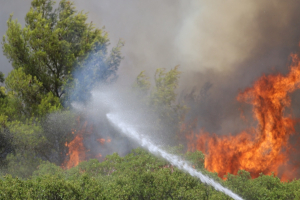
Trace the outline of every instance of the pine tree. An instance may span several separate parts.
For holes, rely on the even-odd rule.
[[[54,9],[55,2],[52,0],[33,0],[30,9],[25,18],[25,28],[21,27],[17,20],[13,20],[11,15],[7,23],[8,29],[3,39],[2,45],[4,54],[9,60],[15,70],[22,68],[25,74],[31,76],[41,83],[40,92],[45,95],[50,92],[56,97],[61,99],[61,102],[68,100],[70,89],[77,83],[82,86],[85,93],[75,93],[74,99],[82,98],[86,92],[90,90],[95,82],[108,82],[116,78],[116,72],[119,66],[121,58],[120,52],[121,42],[108,55],[107,48],[109,44],[108,34],[103,30],[94,27],[93,23],[87,23],[87,14],[81,12],[77,12],[73,3],[65,0],[60,1],[58,8]],[[75,72],[79,72],[80,76],[76,76]],[[83,67],[86,70],[82,71]]]

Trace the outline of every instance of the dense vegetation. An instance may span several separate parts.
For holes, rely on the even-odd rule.
[[[65,171],[53,164],[48,162],[40,165],[38,170],[34,172],[31,179],[24,180],[17,178],[13,178],[9,175],[0,180],[0,198],[3,199],[213,199],[230,199],[230,198],[206,185],[202,183],[197,179],[173,167],[163,160],[152,155],[141,149],[136,149],[124,157],[114,154],[106,157],[105,161],[101,162],[95,159],[80,163],[77,167]],[[223,181],[215,174],[207,172],[203,169],[203,155],[201,152],[187,153],[184,157],[192,163],[196,169],[201,170],[221,183],[240,195],[249,200],[266,199],[300,199],[300,180],[287,183],[281,183],[278,177],[262,175],[255,179],[251,179],[249,173],[241,170],[237,176],[229,175],[227,181]]]
[[[121,61],[121,42],[108,53],[109,41],[108,35],[104,30],[95,28],[92,23],[87,23],[87,15],[81,12],[77,12],[73,4],[65,0],[60,1],[57,8],[53,8],[55,4],[53,0],[33,0],[30,9],[25,18],[26,23],[24,28],[11,16],[7,22],[8,28],[2,42],[4,55],[11,61],[13,69],[6,78],[0,72],[0,199],[230,199],[227,196],[202,183],[197,179],[177,169],[162,159],[154,156],[141,149],[135,149],[124,157],[114,154],[108,156],[101,162],[95,159],[82,162],[77,166],[68,170],[60,168],[68,157],[68,148],[65,144],[73,140],[75,136],[71,130],[79,129],[82,124],[77,122],[78,114],[70,111],[72,101],[79,101],[85,103],[90,97],[90,91],[97,84],[113,84],[117,77],[117,71]],[[158,117],[153,123],[155,136],[157,130],[164,131],[164,135],[159,134],[155,137],[166,137],[171,140],[171,145],[176,147],[168,147],[167,150],[180,155],[187,160],[196,168],[247,199],[300,199],[300,182],[296,180],[285,183],[280,182],[279,177],[262,175],[255,179],[251,179],[249,172],[239,171],[238,175],[227,174],[227,180],[223,181],[214,173],[209,172],[204,169],[204,155],[200,152],[186,153],[184,148],[178,144],[179,133],[179,127],[188,109],[184,105],[177,103],[175,90],[178,83],[180,73],[176,67],[168,71],[161,69],[157,69],[154,81],[155,85],[151,87],[151,82],[143,71],[139,74],[130,92],[142,100],[146,107],[156,113]]]

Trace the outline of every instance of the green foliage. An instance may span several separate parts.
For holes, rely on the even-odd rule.
[[[280,182],[280,179],[273,174],[271,175],[265,175],[261,174],[258,178],[252,179],[249,172],[242,170],[236,175],[228,174],[227,177],[226,185],[234,191],[238,193],[243,197],[248,200],[265,199],[283,199],[281,200],[290,199],[297,199],[297,191],[299,191],[300,183],[298,179],[294,181],[285,183],[286,182]]]
[[[32,174],[42,162],[42,160],[33,152],[27,151],[21,152],[15,151],[18,153],[13,154],[9,154],[6,159],[8,163],[6,167],[1,169],[2,174],[9,174],[13,176],[13,177],[17,177],[25,179],[31,177]]]
[[[44,162],[38,166],[36,171],[33,172],[33,177],[38,178],[39,176],[43,176],[50,175],[62,177],[64,176],[62,168],[58,166],[53,163],[46,161],[48,162]]]
[[[34,116],[37,117],[41,117],[50,112],[60,109],[60,105],[59,98],[54,96],[52,92],[46,93],[41,92],[44,83],[39,82],[36,77],[32,77],[30,74],[26,75],[22,67],[13,70],[8,76],[5,82],[7,87],[8,91],[9,100],[7,108],[7,115],[12,119],[20,119],[29,118]]]
[[[74,4],[69,1],[63,0],[59,2],[58,8],[54,9],[54,0],[33,0],[30,9],[25,18],[25,28],[21,27],[17,20],[12,20],[12,15],[7,22],[8,29],[2,41],[4,54],[12,63],[15,70],[22,68],[26,75],[31,75],[32,80],[42,95],[46,95],[51,92],[54,96],[65,101],[69,100],[70,90],[76,82],[84,86],[85,89],[92,87],[92,83],[103,81],[107,81],[116,77],[116,71],[121,61],[120,49],[123,44],[121,41],[107,56],[107,47],[109,44],[108,34],[102,30],[95,28],[92,23],[87,23],[87,15],[81,12],[77,12]],[[74,77],[74,71],[85,68],[86,73],[80,78]],[[82,93],[72,97],[74,98],[81,98]]]
[[[5,115],[3,114],[7,104],[8,100],[5,87],[4,87],[0,85],[0,115]],[[2,72],[0,72],[0,83],[4,83],[4,76]]]
[[[68,170],[64,170],[50,162],[43,162],[33,174],[32,179],[22,180],[8,176],[0,180],[0,198],[3,199],[106,199],[200,199],[211,200],[232,199],[227,196],[213,189],[212,187],[202,183],[197,179],[184,172],[179,170],[160,158],[154,156],[144,150],[139,148],[134,150],[128,155],[121,157],[116,153],[106,157],[104,161],[100,163],[98,160],[94,159],[80,163],[78,166]],[[203,167],[203,155],[200,151],[183,155],[195,168],[212,177],[225,186],[229,188],[247,200],[254,200],[280,199],[284,200],[295,199],[299,199],[300,184],[299,180],[285,183],[273,175],[261,175],[255,179],[251,179],[249,172],[243,171],[239,171],[237,175],[228,174],[226,181],[221,180],[217,175],[206,171]],[[180,150],[181,146],[173,150],[175,151]]]
[[[150,80],[149,82],[149,77],[145,75],[145,71],[143,71],[137,76],[136,81],[133,85],[133,88],[137,90],[141,95],[145,95],[149,92],[151,85]]]
[[[165,106],[169,107],[173,106],[176,100],[176,95],[175,91],[178,85],[179,77],[180,73],[178,70],[178,66],[177,66],[173,69],[172,69],[168,72],[167,73],[165,69],[159,68],[156,70],[154,78],[155,83],[155,87],[151,90],[150,94],[149,103],[156,109],[158,109]],[[148,93],[151,87],[151,84],[148,76],[146,76],[144,71],[143,71],[137,76],[136,81],[133,86],[136,89],[146,94]]]
[[[96,83],[110,83],[118,77],[116,73],[122,58],[120,52],[124,42],[120,41],[109,53],[107,49],[109,44],[108,34],[103,30],[94,27],[93,23],[87,23],[87,14],[76,10],[73,2],[62,0],[57,4],[52,0],[32,0],[30,9],[25,18],[25,27],[21,27],[17,20],[13,20],[11,15],[7,22],[8,28],[2,42],[3,53],[9,60],[14,68],[4,81],[4,74],[0,72],[0,83],[5,82],[5,86],[0,86],[0,142],[0,164],[2,173],[9,173],[14,176],[29,177],[39,164],[43,161],[49,161],[60,165],[64,162],[68,149],[65,144],[73,139],[72,129],[78,128],[74,114],[67,111],[71,101],[86,101],[89,97],[89,93]],[[4,135],[3,129],[7,130]],[[76,87],[76,91],[72,91]]]
[[[8,173],[15,176],[26,178],[30,177],[33,172],[41,162],[42,160],[50,161],[60,165],[63,163],[68,150],[65,144],[73,139],[72,128],[76,128],[75,115],[67,111],[63,112],[57,112],[50,115],[41,121],[38,121],[34,118],[28,119],[23,122],[17,120],[10,122],[4,121],[5,125],[9,131],[9,134],[2,136],[6,139],[0,148],[0,154],[5,158],[8,153],[10,153],[5,160],[1,161],[1,163],[5,164],[1,169],[3,173]],[[0,130],[0,140],[2,137],[0,128]]]
[[[77,182],[71,182],[60,177],[54,176],[45,176],[35,179],[24,181],[20,180],[17,178],[13,178],[10,176],[6,176],[5,179],[0,181],[0,198],[3,199],[54,199],[60,200],[67,199],[103,199],[101,193],[101,184],[94,182],[93,178],[83,177]],[[89,187],[94,187],[90,190]],[[94,192],[95,188],[98,190]]]
[[[30,192],[18,194],[21,195],[29,195],[24,197],[29,197],[45,195],[49,195],[51,190],[52,194],[56,196],[60,195],[65,197],[60,199],[74,198],[105,199],[203,199],[206,195],[207,187],[212,192],[211,196],[219,193],[211,189],[212,188],[201,183],[196,179],[172,166],[165,161],[152,155],[141,149],[136,149],[124,157],[114,154],[106,157],[105,161],[101,163],[97,160],[93,159],[89,161],[80,163],[78,166],[66,171],[50,163],[44,163],[38,167],[38,170],[34,172],[33,178],[26,181],[22,181],[8,177],[2,182],[1,195],[10,195],[10,189],[3,186],[8,182],[12,184],[20,191],[26,191],[28,184],[31,187]],[[63,191],[57,188],[64,188]],[[43,186],[47,187],[46,191]],[[64,195],[71,195],[66,197]]]
[[[39,150],[43,156],[43,158],[58,165],[60,165],[64,162],[66,155],[68,152],[68,148],[65,144],[67,141],[68,143],[74,139],[74,134],[72,134],[72,130],[78,130],[80,125],[76,121],[76,115],[69,111],[56,111],[58,112],[52,113],[42,120],[40,124],[43,130],[43,136],[46,140],[46,143],[44,143],[43,148],[39,149]]]
[[[0,70],[0,83],[4,83],[5,80],[4,75]]]
[[[6,156],[10,153],[12,153],[14,152],[14,148],[12,144],[13,140],[13,139],[10,133],[8,128],[7,128],[2,125],[1,127],[0,125],[0,168],[2,167],[6,167],[8,163],[8,160],[6,160]],[[0,117],[1,118],[1,115]],[[0,120],[1,122],[1,119]]]
[[[200,151],[194,151],[196,152],[191,153],[193,152],[187,152],[186,155],[186,159],[192,163],[193,163],[193,167],[197,169],[202,170],[204,169],[204,164],[205,158],[204,154]]]
[[[10,131],[14,139],[13,141],[13,145],[18,148],[19,148],[20,151],[27,151],[25,150],[32,151],[38,151],[39,148],[43,147],[44,143],[46,142],[46,138],[43,135],[42,129],[40,125],[36,124],[37,123],[33,120],[29,120],[25,123],[23,123],[18,121],[14,121],[10,123],[9,124]]]
[[[178,85],[178,81],[180,72],[178,70],[178,66],[177,66],[173,69],[172,69],[168,72],[165,71],[165,69],[158,68],[155,73],[155,88],[152,93],[151,96],[151,103],[157,107],[159,107],[162,105],[167,105],[171,106],[171,104],[175,102],[176,98],[176,96],[175,89],[176,89]]]
[[[60,165],[64,162],[68,149],[65,145],[66,142],[70,142],[74,137],[72,133],[72,129],[77,128],[75,115],[68,111],[60,111],[51,114],[42,120],[37,121],[36,118],[27,119],[23,122],[15,120],[15,121],[8,122],[6,117],[0,114],[0,124],[2,123],[3,128],[0,127],[0,141],[2,141],[0,148],[0,168],[2,164],[2,171],[19,177],[29,177],[42,160],[50,161]],[[10,154],[5,160],[5,158],[10,152]]]
[[[174,131],[178,128],[179,123],[184,115],[186,111],[186,107],[179,103],[175,104],[177,95],[176,95],[175,91],[178,85],[179,76],[180,72],[178,70],[178,65],[175,68],[166,73],[164,69],[157,69],[155,76],[155,87],[150,96],[150,103],[154,108],[159,115],[159,118],[165,123],[163,124],[172,125],[176,127]]]
[[[136,81],[132,87],[138,92],[138,97],[144,101],[145,101],[151,111],[152,111],[158,115],[156,121],[154,121],[153,125],[157,130],[153,132],[159,133],[155,137],[165,137],[161,140],[167,141],[174,140],[170,143],[176,144],[177,133],[179,133],[179,128],[180,124],[184,119],[187,110],[186,106],[180,103],[176,102],[177,95],[176,92],[177,87],[180,76],[180,72],[178,70],[178,66],[177,66],[167,72],[165,69],[160,68],[156,70],[154,78],[155,86],[151,88],[149,77],[147,77],[143,71],[137,76]]]
[[[44,151],[42,151],[46,142],[46,138],[43,136],[43,132],[41,127],[33,120],[28,120],[25,124],[19,121],[15,121],[7,123],[10,133],[10,137],[14,139],[11,140],[11,144],[15,153],[11,152],[6,158],[7,166],[3,167],[1,172],[10,174],[14,176],[23,177],[23,178],[30,177],[32,173],[37,167],[41,162],[41,157],[44,156],[40,154]]]

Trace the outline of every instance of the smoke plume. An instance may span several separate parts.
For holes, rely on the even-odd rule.
[[[139,1],[135,0],[123,1],[93,0],[88,3],[76,0],[75,4],[79,10],[88,11],[90,20],[98,27],[104,26],[110,37],[113,46],[121,38],[126,42],[123,51],[124,59],[121,64],[119,83],[130,85],[139,72],[143,70],[151,77],[156,68],[165,68],[169,69],[180,64],[181,77],[179,90],[180,100],[184,99],[191,109],[189,118],[198,118],[200,125],[210,131],[222,134],[230,132],[238,132],[243,126],[239,128],[240,106],[235,99],[239,91],[249,86],[264,73],[273,73],[280,72],[284,73],[288,72],[289,54],[297,50],[299,39],[300,15],[298,11],[300,7],[300,3],[296,2],[272,1],[259,1],[243,2],[230,0],[225,1],[192,0],[185,2],[177,0],[155,1]]]

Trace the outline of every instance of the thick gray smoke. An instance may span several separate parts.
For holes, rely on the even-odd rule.
[[[219,133],[238,132],[242,127],[237,126],[239,118],[239,109],[240,105],[236,103],[235,98],[239,90],[251,85],[262,73],[287,72],[288,55],[297,50],[300,32],[300,15],[299,11],[300,5],[299,1],[265,1],[256,0],[247,2],[234,0],[224,1],[196,0],[183,1],[179,0],[151,1],[127,0],[92,0],[86,1],[74,0],[75,4],[78,10],[89,12],[89,21],[93,21],[96,27],[105,27],[114,46],[121,37],[126,42],[122,52],[124,56],[119,73],[119,83],[130,85],[140,71],[145,70],[151,78],[156,68],[170,68],[179,64],[182,73],[179,91],[182,100],[187,94],[191,94],[188,101],[192,111],[189,118],[199,117],[200,126],[204,127],[209,131]],[[2,0],[1,4],[0,33],[4,34],[6,30],[6,22],[10,13],[14,12],[14,18],[18,18],[20,22],[24,25],[24,17],[29,8],[31,0],[18,0],[12,1]],[[11,67],[2,55],[0,61],[0,70],[7,74]]]
[[[190,73],[200,72],[204,73],[209,70],[224,74],[231,73],[251,61],[257,61],[249,66],[254,71],[258,71],[255,77],[262,72],[266,72],[279,61],[285,63],[288,53],[298,45],[300,20],[299,13],[300,4],[296,1],[261,1],[257,0],[245,2],[235,0],[223,1],[196,0],[182,1],[178,0],[152,1],[146,1],[130,0],[126,1],[118,0],[92,0],[86,1],[74,0],[77,9],[89,13],[89,19],[98,27],[106,27],[113,45],[121,38],[126,42],[123,52],[125,58],[122,63],[121,74],[126,73],[127,76],[119,76],[127,80],[129,74],[134,77],[142,70],[146,69],[151,74],[157,67],[170,68],[180,63],[184,76],[190,77]],[[23,25],[25,15],[29,8],[31,0],[17,0],[13,1],[1,0],[1,21],[0,25],[1,35],[5,34],[6,28],[6,22],[11,12]],[[195,85],[195,80],[189,78],[184,80],[183,86]],[[247,86],[254,78],[248,74],[250,80],[245,80]],[[273,58],[278,60],[266,62],[265,57]],[[4,64],[4,68],[7,73],[8,64]],[[5,59],[1,58],[1,66]],[[262,66],[265,70],[259,70]]]
[[[187,1],[172,0],[160,1],[146,1],[130,0],[126,1],[116,0],[92,0],[87,2],[76,0],[75,3],[79,8],[89,12],[89,17],[98,27],[105,26],[114,44],[120,37],[125,40],[123,69],[128,71],[128,67],[135,70],[135,75],[144,68],[150,71],[158,67],[170,68],[177,64],[181,64],[181,70],[188,74],[188,72],[204,72],[208,70],[224,73],[232,72],[243,65],[246,61],[257,60],[250,68],[262,68],[258,65],[268,65],[268,68],[278,62],[262,63],[258,61],[271,55],[275,57],[282,56],[285,62],[287,57],[281,51],[290,51],[298,45],[300,19],[298,10],[300,6],[299,2],[269,1],[261,1],[257,0],[248,2],[234,1],[235,0],[225,1],[193,0]]]

